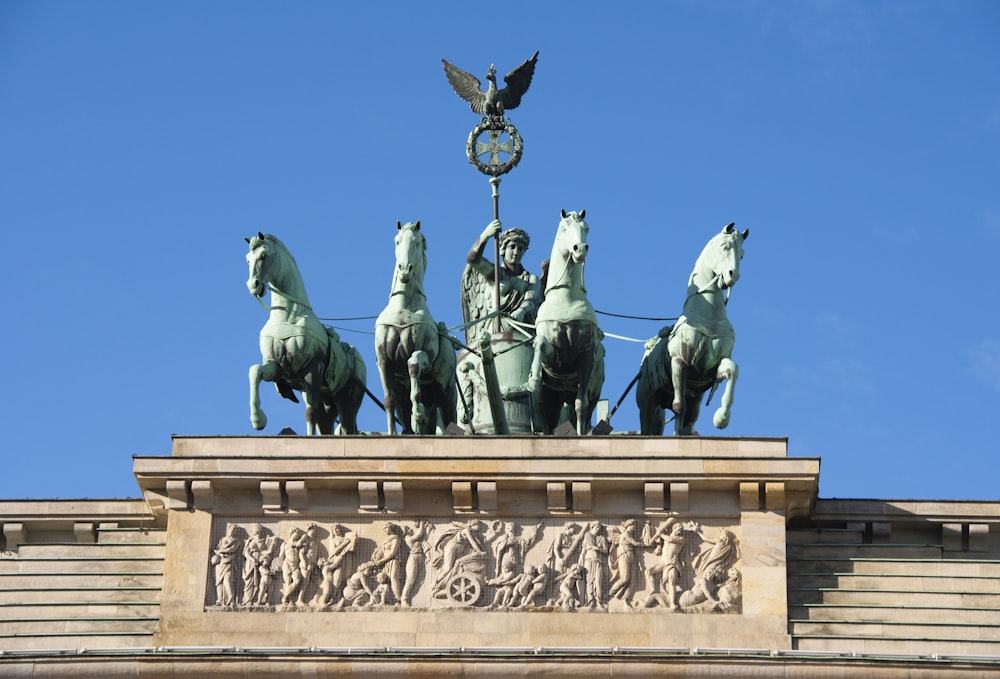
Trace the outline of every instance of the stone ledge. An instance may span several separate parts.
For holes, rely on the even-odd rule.
[[[316,437],[294,436],[174,436],[172,456],[177,457],[288,457],[350,458],[387,458],[403,460],[416,457],[506,458],[585,457],[699,458],[718,457],[787,458],[787,438],[661,437],[626,435],[575,437],[531,436],[440,436],[433,437],[362,435]]]

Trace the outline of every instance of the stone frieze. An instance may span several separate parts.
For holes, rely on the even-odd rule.
[[[493,611],[636,612],[739,613],[741,609],[741,565],[738,528],[722,519],[671,517],[650,520],[630,517],[594,518],[584,521],[549,519],[538,521],[469,518],[460,520],[424,519],[358,521],[357,517],[338,519],[261,520],[216,517],[208,559],[209,577],[205,601],[207,611],[383,611],[448,608]]]

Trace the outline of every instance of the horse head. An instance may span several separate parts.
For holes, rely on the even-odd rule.
[[[587,241],[587,236],[589,232],[589,225],[584,221],[586,210],[582,210],[578,213],[561,210],[561,220],[558,226],[553,255],[558,252],[559,256],[565,260],[575,263],[581,263],[585,261],[589,248]]]
[[[259,298],[264,296],[270,282],[274,279],[276,270],[280,269],[280,257],[273,245],[278,242],[274,235],[259,233],[255,236],[245,239],[249,246],[249,251],[246,257],[249,269],[249,276],[246,284],[251,295]]]
[[[420,231],[420,220],[416,222],[403,224],[397,220],[398,233],[395,238],[395,259],[396,263],[394,275],[392,293],[402,292],[411,287],[422,292],[423,279],[427,264],[426,247],[426,239]]]
[[[708,285],[715,283],[721,291],[732,287],[740,278],[740,263],[744,255],[743,243],[749,236],[749,229],[739,232],[735,227],[735,223],[728,223],[722,231],[710,240],[700,256],[693,275],[698,276],[701,270],[700,278],[708,278]],[[705,282],[701,282],[699,288],[706,288]],[[704,272],[707,266],[709,272]]]
[[[584,220],[586,211],[570,212],[563,210],[549,259],[543,262],[543,290],[548,293],[559,288],[572,289],[585,295],[582,266],[586,260],[589,249],[587,242],[589,227]]]

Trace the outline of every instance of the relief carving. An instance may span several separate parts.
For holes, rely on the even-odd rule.
[[[319,560],[318,564],[322,577],[318,602],[319,607],[324,607],[336,604],[341,597],[347,573],[352,571],[352,558],[357,540],[357,536],[354,532],[347,530],[340,524],[335,524],[331,529],[331,538],[329,543],[328,556]]]
[[[243,594],[241,600],[242,606],[261,606],[267,604],[272,580],[272,564],[277,538],[259,524],[254,524],[251,530],[243,551]]]
[[[224,606],[233,606],[236,601],[235,595],[236,561],[242,549],[242,542],[237,536],[238,526],[230,525],[225,536],[221,538],[213,552],[211,560],[215,570],[215,581],[217,602]]]
[[[401,555],[403,543],[403,532],[397,523],[387,521],[382,525],[386,537],[378,549],[374,552],[370,561],[371,571],[375,573],[378,585],[373,594],[373,602],[382,605],[402,601],[402,564]],[[392,598],[388,597],[391,590]]]
[[[406,563],[404,584],[400,600],[400,606],[408,607],[412,605],[412,596],[417,586],[425,576],[426,553],[428,546],[427,539],[434,526],[427,521],[419,520],[404,528],[404,539],[409,550]]]
[[[326,524],[277,520],[268,526],[250,521],[217,523],[220,537],[210,551],[209,564],[213,585],[206,594],[207,610],[284,610],[305,608],[318,611],[373,609],[390,610],[407,607],[545,611],[738,613],[741,609],[742,585],[738,537],[719,518],[705,524],[672,516],[660,522],[627,517],[605,522],[482,520],[439,522],[417,519],[408,522],[357,520]]]

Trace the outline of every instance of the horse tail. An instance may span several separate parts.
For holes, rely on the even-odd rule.
[[[351,362],[351,374],[353,378],[363,386],[367,384],[367,368],[365,363],[358,350],[352,345],[342,341],[342,345]]]

